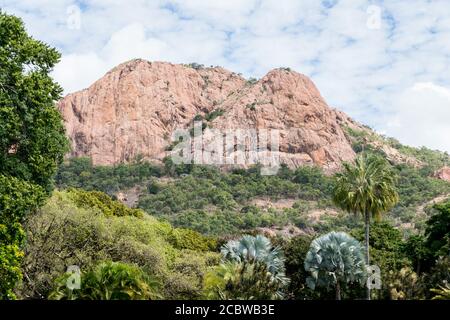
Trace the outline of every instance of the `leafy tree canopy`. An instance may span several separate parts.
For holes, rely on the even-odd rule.
[[[52,177],[68,146],[60,115],[55,106],[55,102],[59,99],[62,92],[61,87],[48,75],[60,58],[60,54],[54,49],[40,41],[34,39],[27,34],[22,21],[18,18],[4,13],[0,11],[0,172],[5,175],[10,175],[42,186],[50,191]]]

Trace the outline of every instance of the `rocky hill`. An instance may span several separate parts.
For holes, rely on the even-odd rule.
[[[102,78],[86,89],[70,94],[60,101],[59,105],[72,146],[71,156],[90,156],[95,164],[109,165],[129,161],[139,156],[145,159],[160,161],[167,155],[173,131],[178,128],[188,128],[195,117],[206,119],[208,128],[233,130],[240,129],[277,129],[280,133],[279,159],[291,167],[313,163],[332,170],[338,167],[341,162],[353,159],[355,154],[343,129],[344,125],[360,127],[344,114],[329,107],[311,80],[302,74],[283,68],[273,70],[259,80],[246,80],[242,76],[219,67],[206,68],[198,65],[183,65],[160,62],[150,62],[139,59],[121,64],[110,71]]]

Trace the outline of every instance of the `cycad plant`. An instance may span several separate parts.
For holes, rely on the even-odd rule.
[[[395,187],[396,181],[396,176],[386,160],[376,155],[368,154],[370,155],[361,155],[356,158],[354,164],[346,163],[343,164],[343,171],[335,175],[335,183],[333,191],[333,201],[339,207],[349,212],[356,214],[361,214],[365,220],[365,237],[366,263],[368,266],[370,262],[369,255],[369,243],[370,221],[372,217],[380,221],[382,213],[391,209],[398,201],[399,197]],[[367,299],[370,299],[370,287],[367,285]]]
[[[342,232],[331,232],[312,241],[304,263],[305,270],[310,272],[311,276],[307,278],[307,284],[313,290],[317,287],[325,287],[327,288],[334,287],[336,294],[336,299],[340,301],[342,286],[347,283],[358,283],[363,284],[366,279],[366,265],[364,259],[364,250],[360,243],[355,239],[347,234]]]

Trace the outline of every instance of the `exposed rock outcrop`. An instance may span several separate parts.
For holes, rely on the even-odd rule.
[[[436,178],[443,180],[448,181],[450,182],[450,167],[446,166],[444,166],[444,167],[436,171],[433,176]]]
[[[208,121],[208,127],[224,130],[249,129],[277,129],[280,134],[279,156],[281,161],[293,167],[305,164],[316,164],[330,170],[338,168],[341,162],[352,160],[355,154],[342,129],[342,122],[358,124],[341,112],[329,108],[312,81],[304,75],[285,69],[274,69],[258,81],[251,82],[236,74],[219,67],[209,68],[199,68],[162,62],[150,62],[138,59],[124,63],[113,69],[87,89],[70,94],[60,101],[59,105],[72,146],[71,156],[90,156],[95,164],[109,165],[129,161],[140,155],[145,159],[160,161],[167,155],[171,135],[175,129],[188,127],[196,115],[206,116],[215,110],[222,110],[219,116]]]

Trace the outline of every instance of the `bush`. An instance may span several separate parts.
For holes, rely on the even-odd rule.
[[[109,216],[134,216],[139,218],[143,217],[144,213],[142,210],[136,209],[131,209],[121,203],[117,201],[112,200],[108,195],[102,192],[98,191],[87,191],[80,189],[74,189],[72,188],[67,191],[69,195],[77,206],[88,209],[97,209],[101,211],[104,215]]]
[[[56,300],[146,300],[158,298],[157,290],[159,286],[159,283],[149,277],[139,268],[135,266],[118,262],[102,262],[89,271],[81,275],[81,288],[72,290],[67,287],[67,282],[72,274],[66,274],[55,280],[55,287],[49,295],[49,299]]]
[[[139,184],[144,184],[153,177],[160,177],[163,173],[163,168],[146,162],[133,162],[129,164],[120,164],[116,166],[93,166],[90,158],[71,158],[60,166],[55,178],[57,187],[61,189],[74,188],[82,188],[89,191],[96,190],[104,192],[111,196],[115,193],[121,190],[132,187]]]
[[[291,280],[288,290],[290,297],[299,300],[306,300],[320,297],[318,292],[309,288],[306,284],[306,280],[310,274],[304,269],[304,261],[312,240],[312,238],[305,236],[298,236],[291,239],[291,240],[284,244],[283,248],[285,253],[286,261],[285,263],[286,267],[286,274]]]
[[[208,238],[195,231],[188,229],[180,228],[176,228],[178,229],[174,229],[171,235],[171,242],[173,246],[179,249],[186,249],[198,251],[213,251],[217,249],[217,244],[216,240],[212,238]]]
[[[14,286],[22,279],[22,275],[20,267],[24,253],[21,250],[25,236],[21,224],[24,216],[42,204],[45,194],[44,190],[38,186],[13,177],[5,176],[0,174],[0,300],[5,299],[15,299],[15,295],[13,291]]]
[[[90,270],[93,266],[102,261],[112,261],[133,264],[140,268],[149,275],[154,277],[162,283],[161,293],[166,299],[178,298],[187,296],[195,297],[200,294],[202,288],[182,286],[178,287],[172,283],[192,283],[192,278],[202,277],[209,263],[214,263],[214,258],[217,254],[201,251],[196,251],[176,248],[172,243],[175,230],[167,223],[160,222],[149,216],[139,218],[132,216],[106,216],[97,208],[81,208],[74,203],[72,198],[68,192],[56,192],[43,208],[29,218],[26,224],[26,229],[28,237],[25,249],[26,254],[23,265],[23,271],[27,274],[18,293],[23,298],[45,298],[53,286],[54,279],[64,273],[69,265],[77,265],[83,270]],[[197,260],[196,264],[180,272],[177,268],[176,262],[182,256],[184,261]],[[197,283],[202,282],[201,278]]]

